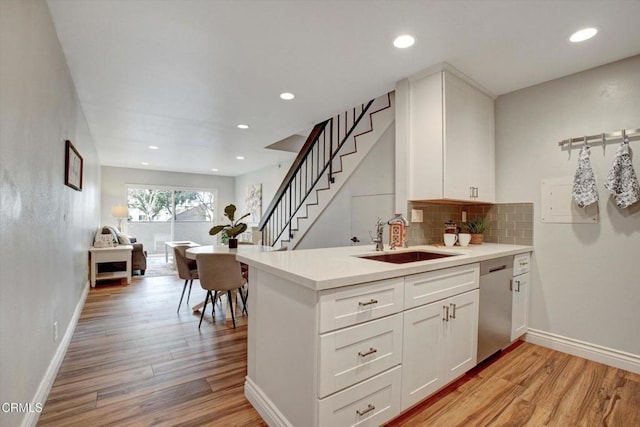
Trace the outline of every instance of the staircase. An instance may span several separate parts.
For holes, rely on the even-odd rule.
[[[314,127],[262,218],[260,225],[263,244],[294,249],[375,144],[395,119],[395,112],[393,107],[394,93],[388,93],[318,124]]]

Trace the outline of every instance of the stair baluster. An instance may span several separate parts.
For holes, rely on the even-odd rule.
[[[335,182],[333,163],[356,127],[367,112],[374,101],[373,100],[352,109],[352,120],[349,119],[349,110],[344,112],[341,123],[341,114],[315,125],[262,218],[259,227],[262,232],[263,245],[273,246],[280,240],[289,240],[293,237],[295,229],[293,221],[300,209],[305,203],[312,190],[316,187],[324,175],[327,179],[327,187]]]

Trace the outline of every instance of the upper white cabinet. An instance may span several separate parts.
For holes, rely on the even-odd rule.
[[[399,81],[396,90],[397,109],[396,114],[396,145],[398,194],[406,193],[406,200],[451,200],[494,203],[495,199],[495,158],[494,103],[492,98],[446,69],[435,73]]]

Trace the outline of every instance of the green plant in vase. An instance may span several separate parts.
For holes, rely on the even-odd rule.
[[[466,230],[471,234],[471,238],[470,243],[473,244],[481,244],[483,241],[483,234],[486,228],[486,221],[484,217],[475,217],[477,218],[470,219],[465,225]]]
[[[228,240],[229,248],[237,248],[238,243],[237,236],[247,230],[247,224],[240,221],[249,216],[250,212],[235,220],[236,205],[232,204],[228,204],[224,210],[224,216],[228,218],[231,224],[221,225],[215,225],[209,230],[209,234],[212,236],[222,232],[227,236]]]

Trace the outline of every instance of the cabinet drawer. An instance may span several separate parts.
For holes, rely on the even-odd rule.
[[[514,256],[513,267],[513,274],[514,276],[529,272],[530,266],[530,253],[519,254]]]
[[[318,409],[319,413],[319,419],[322,420],[322,425],[331,426],[378,426],[398,415],[400,410],[401,367],[398,366],[347,389],[319,401]]]
[[[402,311],[404,284],[404,278],[394,278],[340,289],[321,291],[320,296],[320,333],[322,333],[379,318]]]
[[[402,313],[325,334],[320,336],[318,375],[318,397],[321,398],[359,382],[401,363],[402,343]]]
[[[405,277],[404,308],[408,309],[429,303],[471,290],[479,287],[479,263],[465,265],[418,274]]]

